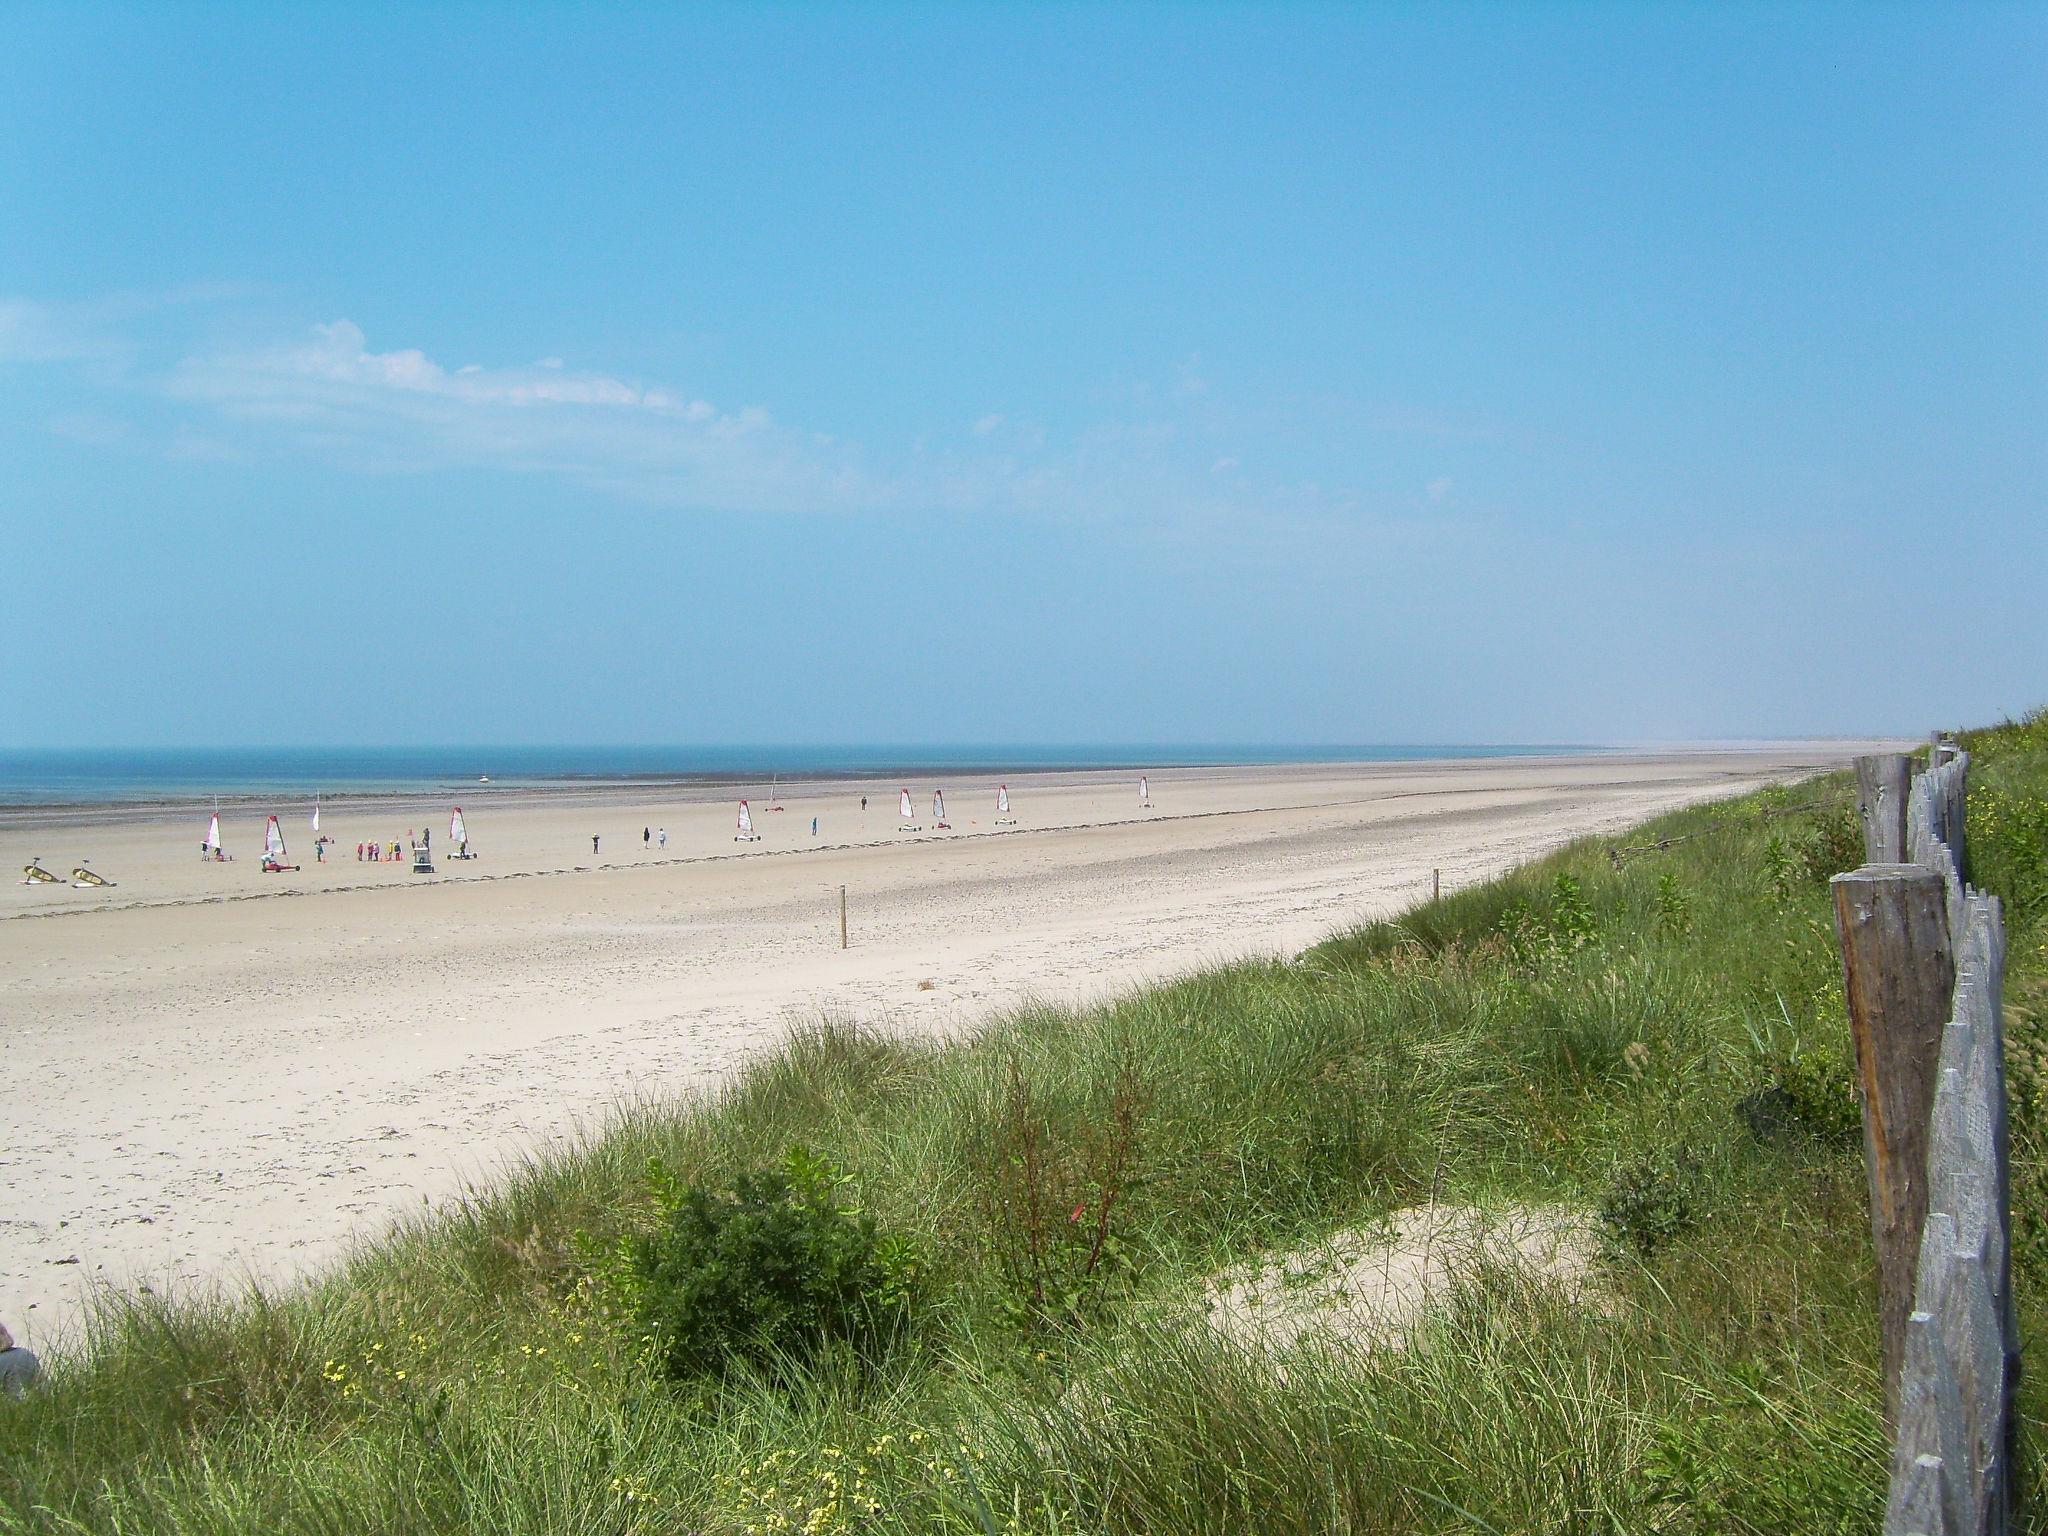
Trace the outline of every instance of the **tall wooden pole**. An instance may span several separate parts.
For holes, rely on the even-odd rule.
[[[1911,779],[1912,758],[1906,753],[1859,756],[1854,761],[1857,783],[1857,807],[1864,834],[1867,862],[1874,864],[1903,862],[1907,860],[1907,810]]]
[[[1434,868],[1432,872],[1432,901],[1440,900],[1441,892],[1441,868]]]
[[[1927,1162],[1929,1127],[1941,1040],[1951,1009],[1956,972],[1942,877],[1924,866],[1892,862],[1872,865],[1833,877],[1831,884],[1861,1100],[1873,1237],[1878,1270],[1881,1343],[1888,1425],[1897,1423],[1900,1379],[1918,1255],[1928,1204]]]
[[[841,946],[844,951],[848,946],[847,905],[846,892],[846,887],[842,884],[839,888],[839,909]]]

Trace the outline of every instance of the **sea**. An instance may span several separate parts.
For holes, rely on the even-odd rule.
[[[1599,748],[1554,744],[1247,745],[1243,744],[917,744],[824,745],[332,747],[0,750],[0,806],[113,805],[287,797],[425,794],[489,784],[507,789],[679,784],[706,787],[724,783],[938,775],[1344,762],[1386,762],[1585,753]]]

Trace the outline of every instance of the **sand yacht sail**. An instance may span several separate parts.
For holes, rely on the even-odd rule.
[[[1139,786],[1141,808],[1149,808],[1151,803],[1149,797],[1149,780],[1145,775],[1141,775]]]
[[[468,850],[466,825],[462,809],[457,805],[452,811],[450,825],[450,841],[454,850],[451,857],[466,860],[476,857]]]
[[[217,862],[224,861],[221,839],[219,815],[216,808],[210,819],[208,829],[202,844],[202,857],[211,859]]]
[[[1007,784],[1002,784],[998,789],[996,826],[1014,825],[1014,819],[1010,813],[1010,805]]]
[[[269,873],[298,870],[298,866],[286,864],[287,850],[278,817],[273,814],[268,819],[265,837],[265,852],[262,864],[263,871]]]
[[[899,801],[899,814],[903,825],[899,830],[912,831],[922,830],[915,824],[912,801],[909,790],[905,787],[900,790]]]
[[[760,840],[760,836],[754,829],[748,800],[742,799],[739,803],[735,841],[749,842]]]
[[[946,819],[945,808],[942,790],[935,790],[933,797],[933,814],[935,826],[942,829],[950,829],[950,824]]]

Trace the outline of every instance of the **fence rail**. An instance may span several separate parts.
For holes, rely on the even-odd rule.
[[[1879,1278],[1888,1415],[1894,1439],[1885,1536],[2002,1536],[2011,1521],[2014,1389],[2020,1364],[2010,1281],[2010,1209],[2002,1005],[2005,940],[1999,901],[1966,884],[1967,754],[1937,743],[1929,771],[1915,776],[1900,758],[1859,759],[1858,780],[1870,865],[1835,879],[1836,913],[1862,1090]]]

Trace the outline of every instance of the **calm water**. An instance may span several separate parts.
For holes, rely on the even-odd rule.
[[[752,781],[778,775],[787,778],[894,776],[908,774],[1290,763],[1402,761],[1582,752],[1596,749],[1538,744],[1508,745],[1251,746],[1219,744],[1060,745],[1002,744],[946,746],[872,744],[824,746],[289,748],[0,751],[0,805],[83,804],[285,795],[427,792],[475,785],[486,774],[495,786],[520,787],[592,783]]]

